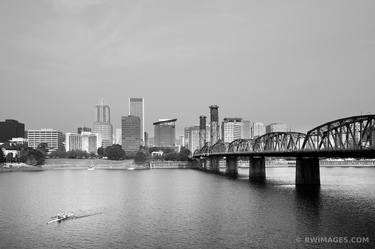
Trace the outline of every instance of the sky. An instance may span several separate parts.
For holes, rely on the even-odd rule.
[[[209,115],[209,105],[215,104],[219,106],[219,117],[238,117],[267,124],[273,122],[288,123],[294,131],[306,131],[326,122],[344,117],[375,112],[375,0],[354,0],[282,0],[160,0],[156,1],[84,0],[1,0],[0,8],[0,120],[12,118],[25,123],[27,129],[52,128],[67,132],[76,131],[77,127],[84,125],[91,127],[94,120],[95,105],[102,99],[111,106],[111,120],[115,128],[120,128],[121,115],[128,115],[128,97],[143,97],[145,101],[145,129],[152,135],[154,122],[161,118],[177,118],[177,133],[181,135],[184,127],[198,124],[200,115]]]

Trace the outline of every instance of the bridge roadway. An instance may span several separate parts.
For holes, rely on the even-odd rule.
[[[249,162],[249,179],[255,181],[264,181],[266,177],[265,166],[265,157],[277,157],[296,158],[296,185],[320,185],[319,158],[362,158],[375,159],[375,115],[363,115],[340,119],[323,124],[309,131],[305,134],[296,132],[277,132],[267,133],[255,139],[239,139],[229,143],[225,143],[220,140],[212,145],[207,143],[202,147],[194,152],[193,157],[199,160],[202,169],[214,172],[219,172],[219,160],[225,157],[226,163],[226,175],[236,178],[238,174],[237,167],[238,158],[248,158]]]

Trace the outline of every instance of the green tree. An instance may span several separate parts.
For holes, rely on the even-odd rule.
[[[5,162],[5,158],[2,148],[0,148],[0,163],[4,163]]]
[[[41,143],[37,146],[37,150],[41,151],[45,156],[49,151],[48,146],[48,145],[47,143]]]
[[[97,153],[99,157],[104,157],[105,155],[105,149],[102,147],[100,147],[97,149]]]
[[[134,158],[134,162],[137,164],[142,164],[147,161],[148,156],[145,151],[141,150],[137,152]]]
[[[7,157],[5,158],[7,163],[9,163],[13,162],[13,153],[9,153],[5,156]]]
[[[114,144],[116,145],[109,146],[105,148],[104,155],[109,158],[107,159],[114,160],[124,160],[125,158],[125,152],[121,147],[120,145]]]
[[[188,161],[189,159],[190,154],[191,154],[190,150],[184,147],[181,147],[178,158],[179,161]]]
[[[20,153],[20,161],[30,165],[36,166],[44,164],[45,158],[45,154],[44,154],[39,150],[34,149],[29,147],[22,149]]]

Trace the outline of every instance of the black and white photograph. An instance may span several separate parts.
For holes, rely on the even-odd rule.
[[[375,248],[375,0],[0,0],[0,249],[113,249],[307,249]]]

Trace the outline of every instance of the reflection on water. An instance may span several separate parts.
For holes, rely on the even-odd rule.
[[[117,171],[101,170],[90,171],[84,170],[49,170],[41,172],[17,172],[0,174],[0,248],[57,248],[63,245],[72,248],[253,248],[344,248],[349,245],[335,244],[306,244],[297,240],[306,236],[370,236],[374,241],[375,221],[375,169],[346,169],[338,168],[321,170],[322,187],[312,189],[294,186],[294,168],[267,169],[267,181],[263,184],[249,183],[242,171],[240,180],[232,180],[224,177],[193,170],[167,170]],[[74,212],[76,219],[53,226],[44,225],[47,219],[62,210]],[[359,248],[374,248],[373,242],[369,244],[361,244]],[[347,248],[356,248],[354,244]]]

